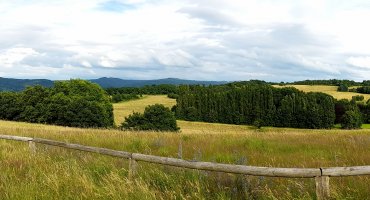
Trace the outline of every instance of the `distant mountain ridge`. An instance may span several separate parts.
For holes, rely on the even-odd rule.
[[[19,91],[23,90],[28,86],[41,85],[46,87],[50,87],[53,86],[54,82],[50,80],[44,79],[20,79],[4,78],[0,77],[0,91]]]
[[[228,83],[224,81],[205,81],[187,80],[174,78],[170,78],[153,80],[127,80],[116,78],[112,78],[102,77],[104,78],[94,79],[90,80],[90,81],[98,84],[104,88],[117,87],[141,87],[147,85],[159,85],[163,84],[180,85],[184,84],[185,85],[198,85],[196,84],[205,85],[218,85]]]
[[[225,81],[205,81],[187,80],[174,78],[170,78],[153,80],[128,80],[117,78],[113,78],[103,77],[101,78],[88,80],[90,81],[99,84],[101,87],[106,88],[132,87],[141,87],[147,85],[159,85],[163,84],[180,85],[182,84],[187,85],[218,85],[228,83]],[[24,89],[28,86],[41,85],[47,87],[51,87],[54,83],[54,81],[46,79],[22,79],[4,78],[0,77],[0,91],[20,91]]]

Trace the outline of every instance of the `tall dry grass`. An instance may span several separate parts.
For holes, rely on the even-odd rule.
[[[293,179],[254,177],[175,168],[140,162],[136,179],[128,179],[128,164],[126,160],[41,145],[37,145],[37,155],[31,155],[26,144],[17,142],[0,140],[0,199],[61,199],[312,199],[315,195],[313,179]],[[347,131],[343,130],[315,130],[272,128],[264,128],[257,130],[248,126],[241,126],[178,121],[182,131],[177,133],[155,132],[138,132],[98,129],[82,129],[14,122],[0,121],[0,133],[4,134],[45,138],[119,150],[171,157],[178,157],[179,144],[182,144],[182,155],[184,159],[260,166],[283,167],[316,167],[370,165],[370,130]],[[370,181],[369,177],[331,178],[332,195],[339,199],[368,199]],[[142,109],[147,104],[160,103],[166,99],[162,96],[140,104]],[[123,108],[135,102],[128,102],[119,105]]]

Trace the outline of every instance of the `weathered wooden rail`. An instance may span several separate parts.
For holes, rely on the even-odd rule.
[[[137,161],[140,161],[165,165],[185,168],[220,172],[256,176],[295,178],[315,178],[317,199],[326,199],[330,198],[329,177],[357,176],[364,175],[370,175],[370,166],[339,167],[319,168],[282,168],[262,167],[239,165],[224,164],[208,162],[187,161],[187,160],[172,158],[149,155],[114,150],[81,145],[79,144],[74,144],[51,140],[38,138],[23,137],[6,135],[0,135],[0,139],[3,139],[17,141],[28,142],[31,153],[36,153],[36,148],[35,143],[48,145],[94,153],[122,158],[129,159],[129,176],[131,177],[135,175],[136,171]]]

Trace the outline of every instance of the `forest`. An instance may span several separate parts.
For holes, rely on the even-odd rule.
[[[75,127],[111,127],[114,125],[113,114],[113,107],[110,98],[102,88],[96,84],[87,81],[79,80],[72,80],[68,81],[56,81],[53,87],[48,88],[40,86],[27,87],[23,92],[0,92],[0,119],[5,120],[29,122],[50,124]]]
[[[180,89],[177,104],[173,109],[176,113],[177,118],[192,121],[215,122],[220,123],[254,125],[258,127],[263,126],[285,127],[319,129],[326,129],[333,128],[335,123],[341,123],[343,128],[359,128],[363,120],[368,122],[368,114],[370,106],[366,104],[357,105],[356,101],[342,100],[338,101],[331,96],[323,93],[305,93],[294,88],[276,88],[266,83],[262,82],[250,81],[252,82],[242,82],[220,86],[181,86]]]
[[[98,85],[88,81],[78,80],[56,81],[53,87],[48,88],[40,86],[28,87],[20,92],[0,92],[0,119],[5,120],[19,121],[77,127],[114,127],[112,103],[142,98],[142,95],[152,95],[165,94],[177,100],[177,104],[172,109],[177,119],[184,120],[243,125],[285,127],[319,129],[328,129],[333,128],[335,124],[341,124],[341,127],[347,129],[360,128],[362,123],[370,123],[370,102],[363,102],[363,96],[354,96],[351,101],[347,100],[338,100],[327,94],[314,92],[306,93],[291,87],[277,88],[266,82],[257,80],[235,82],[222,85],[183,85],[179,86],[173,85],[155,85],[138,88],[111,88],[104,90]],[[368,88],[364,86],[357,89],[364,88]]]

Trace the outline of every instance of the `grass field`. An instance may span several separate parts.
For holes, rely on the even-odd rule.
[[[127,174],[128,164],[126,160],[106,157],[93,154],[37,145],[38,150],[36,155],[31,155],[26,144],[16,142],[0,140],[0,193],[1,199],[32,199],[36,196],[40,199],[239,199],[312,199],[315,195],[315,188],[313,179],[294,179],[251,177],[244,177],[227,174],[181,169],[151,164],[139,163],[139,173],[137,178],[130,180]],[[264,166],[283,167],[316,167],[370,165],[370,130],[313,130],[278,128],[265,128],[258,130],[248,126],[241,126],[178,121],[182,131],[177,133],[137,132],[97,129],[82,129],[13,122],[0,121],[0,134],[39,137],[64,141],[133,152],[172,157],[177,157],[179,144],[182,143],[183,159]],[[370,177],[331,178],[332,196],[339,199],[367,199],[370,192]],[[142,100],[115,104],[116,123],[133,111],[142,111],[147,104],[164,103],[170,107],[175,102],[163,96],[148,96]],[[121,111],[130,109],[125,114]]]
[[[370,129],[370,124],[363,124],[362,127],[364,129]]]
[[[273,85],[276,87],[294,87],[305,92],[321,92],[326,93],[333,96],[334,98],[339,99],[347,99],[351,100],[352,98],[352,96],[360,95],[364,96],[366,102],[369,98],[370,100],[370,94],[362,94],[351,92],[338,92],[337,89],[339,87],[335,86],[331,86],[315,85],[289,85],[283,86]]]

